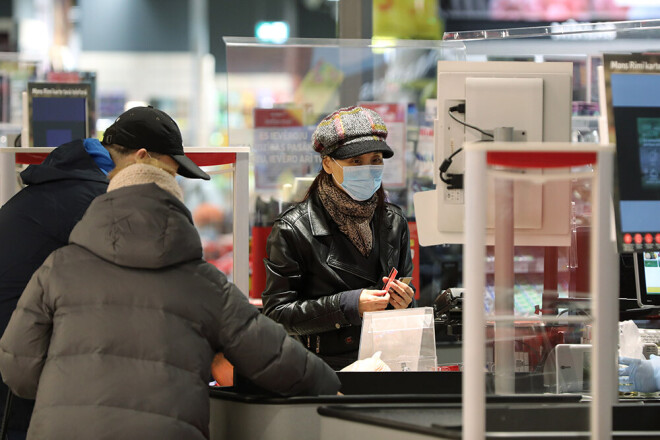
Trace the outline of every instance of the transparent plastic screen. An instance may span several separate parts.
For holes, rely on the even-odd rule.
[[[367,359],[377,352],[381,352],[380,358],[389,366],[392,371],[434,371],[436,367],[436,353],[433,309],[429,307],[375,312],[368,312],[364,314],[359,353],[359,359]]]

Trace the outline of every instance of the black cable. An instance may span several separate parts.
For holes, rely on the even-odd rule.
[[[444,160],[439,169],[440,173],[439,174],[440,179],[446,184],[452,187],[452,189],[458,189],[462,188],[462,179],[460,183],[459,183],[456,176],[459,176],[456,174],[448,174],[446,179],[444,176],[445,173],[452,164],[452,158],[464,149],[461,147]]]
[[[454,156],[463,150],[463,148],[461,147],[459,148],[446,159],[451,161],[451,160]]]
[[[469,128],[471,128],[483,134],[492,138],[495,137],[491,134],[477,127],[460,120],[453,115],[453,111],[458,110],[458,106],[456,106],[454,107],[449,108],[448,112],[449,116],[457,122]]]
[[[448,173],[445,175],[452,163],[452,158],[457,154],[463,150],[462,146],[443,161],[439,169],[439,179],[446,184],[449,189],[463,189],[463,174],[456,174]],[[489,137],[493,138],[493,135],[475,126],[469,124],[456,118],[452,113],[455,111],[465,114],[465,104],[459,104],[448,109],[448,115],[457,122],[469,128],[471,128]]]

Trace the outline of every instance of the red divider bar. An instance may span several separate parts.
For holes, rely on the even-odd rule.
[[[199,153],[187,153],[185,154],[199,166],[208,166],[228,164],[236,162],[236,153],[210,152],[201,152]],[[16,164],[41,164],[48,154],[49,153],[16,153]]]
[[[597,153],[593,152],[498,152],[487,152],[487,163],[490,165],[497,165],[518,168],[558,168],[573,167],[597,163]]]

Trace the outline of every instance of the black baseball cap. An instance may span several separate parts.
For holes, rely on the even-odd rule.
[[[102,144],[117,144],[130,149],[136,149],[144,148],[149,151],[170,156],[179,164],[178,173],[185,177],[209,180],[209,175],[202,170],[189,158],[184,153],[182,136],[178,126],[174,120],[164,112],[151,106],[131,108],[120,115],[111,126],[106,129],[103,136]]]

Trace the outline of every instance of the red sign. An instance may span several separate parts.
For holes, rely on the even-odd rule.
[[[80,76],[78,72],[48,72],[47,75],[47,81],[51,82],[70,83],[78,83],[81,81]]]
[[[406,113],[407,109],[404,105],[397,103],[375,102],[360,102],[359,105],[366,108],[376,111],[382,118],[386,125],[389,123],[396,122],[405,123],[406,119]]]
[[[277,127],[297,127],[302,126],[303,118],[303,113],[302,109],[268,109],[256,108],[254,111],[254,128]]]

